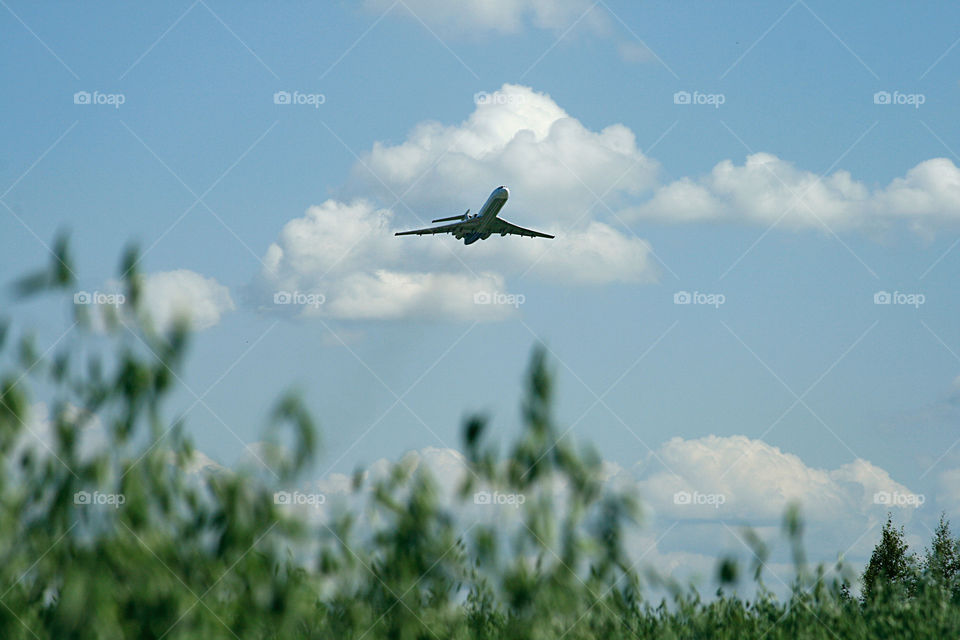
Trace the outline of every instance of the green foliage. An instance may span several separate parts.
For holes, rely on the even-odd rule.
[[[867,567],[862,577],[862,598],[864,602],[871,602],[878,598],[896,597],[901,598],[915,590],[917,564],[915,556],[908,553],[908,546],[904,539],[903,527],[896,528],[892,521],[892,516],[888,514],[888,518],[883,527],[881,541],[873,551]]]
[[[941,517],[931,542],[931,546],[926,552],[923,563],[924,582],[942,589],[956,602],[960,601],[960,540],[952,538],[949,523],[943,513]]]
[[[432,476],[406,457],[381,478],[354,474],[353,491],[370,497],[364,509],[338,511],[322,523],[294,517],[276,506],[273,483],[242,471],[190,472],[193,450],[178,421],[165,418],[164,402],[177,384],[189,337],[184,327],[159,335],[141,311],[137,252],[129,250],[120,266],[127,304],[104,323],[106,336],[91,335],[96,319],[76,306],[80,332],[43,357],[27,335],[10,341],[15,325],[0,322],[0,349],[15,349],[13,370],[0,375],[0,639],[166,638],[443,639],[797,638],[950,637],[960,631],[960,611],[950,604],[960,578],[959,549],[944,518],[919,571],[890,519],[864,577],[864,603],[852,599],[844,567],[838,562],[838,578],[827,581],[823,567],[807,570],[799,509],[791,506],[783,521],[797,571],[791,596],[779,602],[761,581],[770,546],[749,530],[744,532],[757,594],[750,602],[722,592],[746,579],[735,557],[723,560],[717,568],[718,597],[708,602],[666,577],[641,573],[626,553],[625,540],[641,516],[636,496],[606,489],[599,455],[564,438],[553,416],[553,380],[544,348],[533,351],[522,412],[525,429],[503,458],[488,438],[488,419],[475,415],[464,424],[464,452],[469,467],[458,495],[466,503],[487,488],[525,499],[513,522],[500,521],[498,512],[468,528],[458,526],[456,506],[446,505]],[[274,407],[267,439],[288,444],[290,456],[278,444],[265,452],[266,461],[286,485],[303,477],[319,446],[316,425],[297,395],[285,395]],[[16,290],[23,295],[68,291],[73,280],[66,240],[59,239],[49,269],[20,280]],[[52,433],[42,445],[26,447],[32,398],[50,399]],[[101,424],[108,440],[93,452],[83,450],[83,433],[93,423]],[[672,600],[655,602],[644,596],[656,587],[669,589]]]

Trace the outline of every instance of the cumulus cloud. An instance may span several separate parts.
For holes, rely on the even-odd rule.
[[[443,264],[444,255],[452,257],[449,251],[436,243],[423,243],[417,249],[393,236],[392,212],[362,200],[347,203],[330,200],[307,210],[306,215],[286,223],[277,241],[268,248],[258,293],[271,308],[307,317],[314,316],[341,318],[390,319],[405,317],[440,317],[498,319],[510,313],[513,308],[503,305],[477,304],[474,296],[480,293],[504,291],[505,285],[501,275],[487,271],[475,272],[462,266],[456,272]]]
[[[507,184],[511,189],[510,214],[555,230],[561,226],[586,226],[595,215],[594,206],[602,214],[606,209],[596,201],[601,196],[612,207],[627,197],[645,193],[656,185],[659,165],[641,152],[632,131],[622,124],[612,124],[599,131],[591,131],[557,105],[550,96],[523,86],[505,84],[497,92],[477,94],[477,106],[465,122],[449,126],[429,121],[416,126],[403,142],[392,146],[377,142],[356,167],[347,192],[375,193],[391,201],[401,193],[406,204],[427,211],[446,212],[451,203],[486,196],[475,192],[478,185]]]
[[[948,158],[935,158],[922,162],[908,171],[903,178],[896,178],[884,189],[877,194],[878,205],[883,211],[918,223],[927,217],[940,221],[949,218],[955,221],[960,217],[960,170]]]
[[[640,475],[641,491],[647,503],[663,517],[679,519],[737,519],[757,523],[778,522],[790,502],[799,502],[806,517],[812,521],[827,522],[855,515],[875,518],[889,508],[901,509],[908,515],[914,508],[904,500],[895,505],[893,495],[912,495],[907,487],[894,481],[886,471],[860,458],[832,470],[810,468],[799,457],[761,441],[737,435],[728,437],[712,436],[691,440],[674,438],[663,444]],[[718,499],[698,498],[694,494],[701,496],[723,496]],[[889,503],[884,503],[884,495],[892,496]],[[648,470],[661,464],[663,468],[656,471]]]
[[[148,318],[154,329],[164,332],[170,331],[178,320],[184,321],[190,330],[201,330],[217,325],[223,314],[236,309],[229,290],[215,280],[186,269],[156,272],[144,276],[142,280],[140,312]],[[86,320],[94,331],[103,332],[116,324],[134,321],[133,312],[120,281],[111,279],[104,284],[101,290],[75,292],[74,303],[82,306]]]
[[[223,314],[235,308],[228,288],[220,284],[214,278],[207,278],[195,272],[184,269],[153,273],[146,276],[143,285],[143,301],[145,309],[159,330],[169,330],[179,317],[188,322],[191,329],[202,330],[216,325]]]
[[[628,236],[606,223],[592,220],[584,228],[559,235],[548,243],[526,242],[515,242],[508,246],[499,242],[480,247],[470,259],[483,260],[489,258],[499,264],[516,265],[517,269],[529,269],[530,273],[543,280],[576,285],[600,285],[613,282],[634,283],[647,283],[657,281],[659,270],[653,261],[650,244],[641,238]]]
[[[828,227],[836,232],[854,229],[870,231],[884,228],[898,221],[905,221],[916,230],[925,232],[937,225],[954,224],[960,219],[960,170],[949,159],[937,158],[925,161],[910,169],[904,177],[894,179],[885,187],[872,189],[853,178],[849,172],[840,170],[821,178],[815,173],[797,168],[791,163],[767,152],[748,155],[743,165],[736,165],[730,160],[720,161],[709,174],[696,179],[685,177],[659,187],[650,199],[625,211],[624,216],[632,220],[652,219],[670,222],[689,222],[712,220],[753,223],[765,226],[778,222],[781,227],[791,229]]]

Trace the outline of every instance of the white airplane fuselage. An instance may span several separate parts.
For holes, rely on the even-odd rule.
[[[464,235],[463,239],[466,246],[491,235],[486,229],[494,218],[495,219],[509,198],[509,190],[504,186],[500,186],[494,189],[478,213],[471,218],[477,220],[476,225],[472,231]]]

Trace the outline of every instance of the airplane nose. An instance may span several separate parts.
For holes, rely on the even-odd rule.
[[[509,189],[505,186],[501,186],[500,188],[502,191],[504,196],[509,197]]]

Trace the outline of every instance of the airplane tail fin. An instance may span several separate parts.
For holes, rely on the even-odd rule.
[[[470,210],[468,209],[464,214],[460,215],[443,218],[432,220],[432,223],[444,222],[456,220],[465,220]]]

